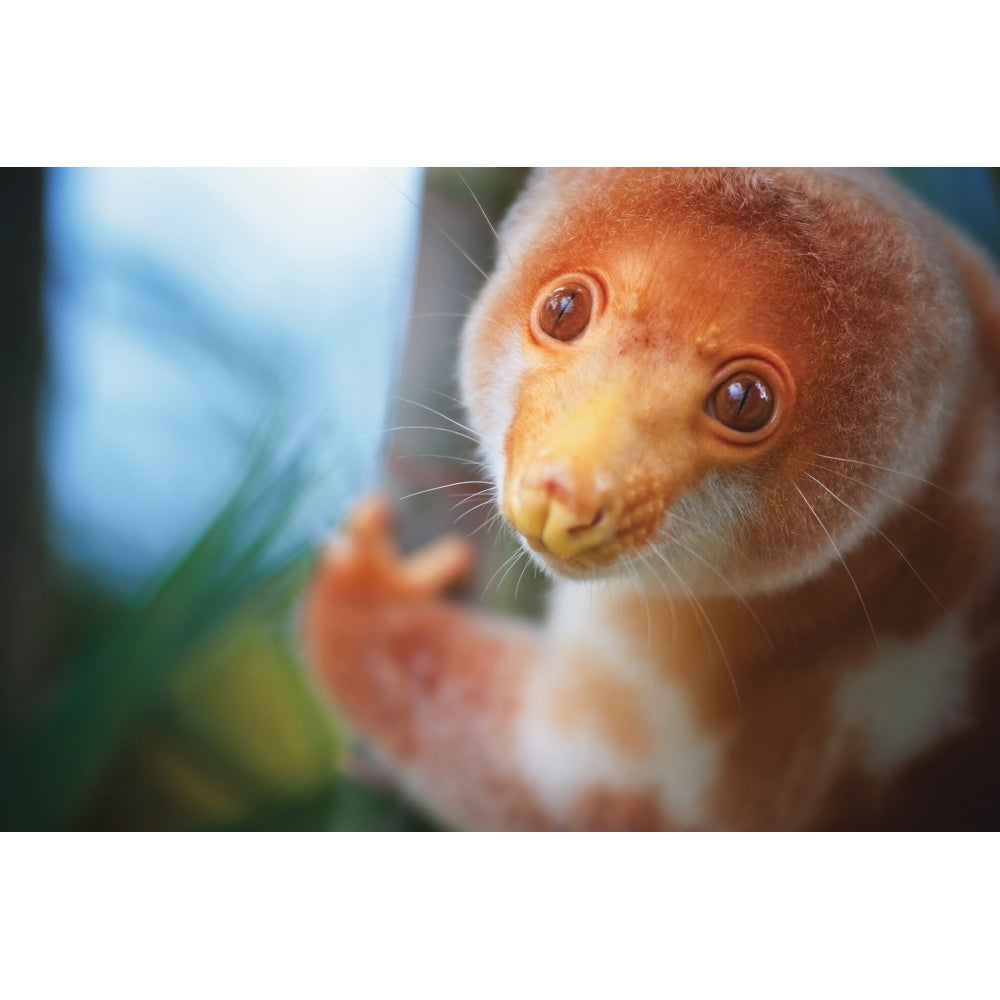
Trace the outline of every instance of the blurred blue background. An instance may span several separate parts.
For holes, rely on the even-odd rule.
[[[44,458],[54,542],[60,556],[99,574],[116,589],[132,589],[192,539],[241,474],[247,442],[262,423],[279,424],[284,445],[309,437],[312,462],[320,478],[301,501],[299,529],[316,535],[318,523],[336,518],[340,501],[374,486],[390,381],[404,331],[416,249],[420,171],[60,170],[48,174],[47,208],[49,381],[44,426]]]

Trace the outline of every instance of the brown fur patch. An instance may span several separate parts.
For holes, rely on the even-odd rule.
[[[627,792],[604,786],[592,788],[575,802],[570,814],[570,822],[573,829],[591,831],[612,831],[616,830],[651,831],[669,829],[670,824],[658,804],[655,795],[649,792]]]
[[[553,725],[562,730],[584,730],[594,737],[609,744],[615,751],[628,758],[639,758],[652,751],[654,740],[637,700],[637,693],[632,686],[608,670],[606,664],[580,646],[569,651],[574,663],[572,675],[554,694],[549,704],[549,717]]]

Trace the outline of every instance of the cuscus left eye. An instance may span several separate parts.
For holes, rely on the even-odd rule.
[[[731,430],[749,434],[762,429],[772,417],[775,407],[774,393],[768,382],[760,376],[749,372],[741,372],[730,377],[715,390],[708,400],[708,410],[711,416]]]
[[[593,310],[593,297],[591,291],[583,284],[572,282],[558,286],[539,304],[537,315],[538,325],[545,334],[559,341],[566,342],[577,338],[584,332],[590,321]]]

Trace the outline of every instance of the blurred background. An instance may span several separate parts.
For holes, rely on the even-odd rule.
[[[469,447],[449,421],[461,418],[452,378],[458,328],[494,252],[492,228],[524,179],[523,170],[0,170],[0,663],[0,811],[5,829],[433,829],[432,822],[352,771],[347,742],[311,687],[296,650],[296,605],[318,547],[357,498],[378,487],[396,499],[402,546],[418,544],[458,523],[482,543],[481,565],[468,593],[501,608],[538,609],[539,583],[496,577],[507,553],[483,527],[490,511],[473,509]],[[1000,257],[996,169],[898,169],[900,178]]]

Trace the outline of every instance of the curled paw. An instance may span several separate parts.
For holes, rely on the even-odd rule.
[[[447,629],[444,621],[461,612],[438,596],[471,569],[472,549],[464,539],[446,536],[409,555],[401,555],[391,540],[389,506],[382,497],[365,499],[323,551],[306,592],[302,610],[301,635],[306,660],[321,688],[346,716],[372,730],[391,729],[381,742],[407,746],[408,693],[416,682],[413,666],[433,660],[435,646]]]
[[[472,563],[472,550],[468,542],[457,536],[445,536],[408,555],[400,555],[391,537],[389,504],[382,496],[374,496],[363,501],[348,519],[342,531],[327,545],[316,571],[313,587],[330,592],[330,599],[339,590],[345,598],[408,598],[437,595],[458,582],[469,573]]]

